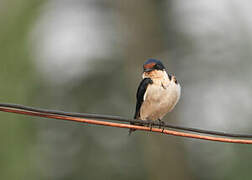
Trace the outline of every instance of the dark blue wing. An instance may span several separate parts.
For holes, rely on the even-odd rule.
[[[137,119],[140,117],[140,109],[143,102],[145,93],[148,86],[148,85],[153,83],[153,81],[149,78],[144,78],[141,82],[138,88],[137,92],[137,96],[136,96],[137,98],[136,109],[135,113],[134,118]]]

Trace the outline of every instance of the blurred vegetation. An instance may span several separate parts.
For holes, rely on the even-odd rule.
[[[137,1],[110,1],[104,2],[100,0],[44,1],[35,0],[11,1],[6,0],[0,3],[0,58],[1,102],[16,103],[39,107],[70,111],[117,115],[128,117],[132,117],[135,109],[135,95],[138,84],[141,79],[142,63],[149,57],[161,59],[167,67],[169,72],[176,75],[182,85],[182,98],[175,110],[165,117],[172,124],[242,133],[251,132],[250,117],[252,83],[251,78],[251,25],[249,17],[246,13],[246,3],[222,2],[220,7],[210,1],[205,2],[159,1],[147,0]],[[138,132],[129,137],[127,130],[28,117],[0,112],[0,139],[2,143],[0,150],[0,179],[148,179],[251,179],[251,168],[250,146],[225,144]]]
[[[27,39],[31,27],[31,23],[36,19],[38,6],[39,7],[42,1],[27,0],[21,1],[14,0],[12,1],[7,1],[1,2],[0,13],[0,22],[1,26],[0,31],[0,57],[1,61],[0,72],[0,77],[2,84],[0,90],[2,95],[0,99],[3,102],[10,102],[24,104],[29,103],[33,87],[32,87],[34,71],[32,67],[27,44]],[[0,129],[0,137],[2,144],[0,150],[0,167],[1,171],[0,176],[1,179],[36,179],[37,177],[35,172],[36,168],[34,165],[34,155],[32,150],[36,135],[36,129],[33,122],[28,120],[29,118],[5,113],[1,113]]]

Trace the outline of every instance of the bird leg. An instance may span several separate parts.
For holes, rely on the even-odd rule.
[[[152,120],[147,120],[148,124],[149,128],[150,126],[150,131],[152,131],[153,124],[154,124]]]
[[[158,119],[159,123],[159,130],[162,126],[162,134],[164,130],[164,125],[165,125],[164,121],[163,121],[160,119]]]

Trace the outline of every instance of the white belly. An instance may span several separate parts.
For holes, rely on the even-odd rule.
[[[164,87],[161,85],[153,84],[149,85],[146,91],[145,98],[143,103],[140,109],[140,118],[143,120],[156,120],[161,119],[169,112],[174,108],[178,101],[180,97],[181,88],[179,84],[176,84],[173,82],[166,87]]]

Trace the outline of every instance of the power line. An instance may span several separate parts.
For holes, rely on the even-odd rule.
[[[84,122],[82,118],[87,118],[85,122],[90,123],[89,121],[94,122],[93,124],[108,125],[110,125],[105,123],[110,123],[111,125],[111,122],[106,122],[100,120],[104,119],[102,120],[116,121],[136,123],[145,124],[150,124],[150,123],[151,122],[141,121],[143,120],[130,119],[118,116],[103,115],[99,114],[77,113],[61,111],[52,110],[37,108],[30,107],[16,104],[2,103],[0,103],[0,111],[10,112],[14,113],[30,115],[35,116],[45,117],[57,119],[77,121],[78,122]],[[237,134],[221,132],[216,131],[212,131],[186,127],[170,125],[166,123],[161,127],[166,127],[174,129],[205,134],[218,136],[222,136],[236,138],[252,138],[252,135],[246,134]],[[123,124],[113,123],[118,125],[114,126],[116,127],[131,128],[143,130],[147,130],[157,132],[162,132],[162,129],[158,128],[149,128],[149,127],[133,125]],[[164,130],[163,133],[167,134],[167,131],[169,132],[169,134],[176,135],[176,133],[182,133],[184,132],[171,131],[174,133],[170,133],[170,131],[172,130]],[[189,137],[196,138],[198,138],[193,136],[201,136],[199,135],[186,133],[188,134],[184,137]],[[161,126],[159,125],[161,124],[154,121],[151,123],[154,126]],[[207,139],[208,140],[213,140],[210,138],[218,138],[216,137],[207,137],[211,139]],[[199,139],[206,139],[206,138],[199,137],[201,138]],[[95,120],[88,120],[90,119],[97,119]],[[103,122],[101,124],[96,122]],[[184,134],[180,134],[181,137]],[[228,139],[231,140],[236,140],[234,139]],[[243,140],[246,141],[251,141],[249,140]]]

